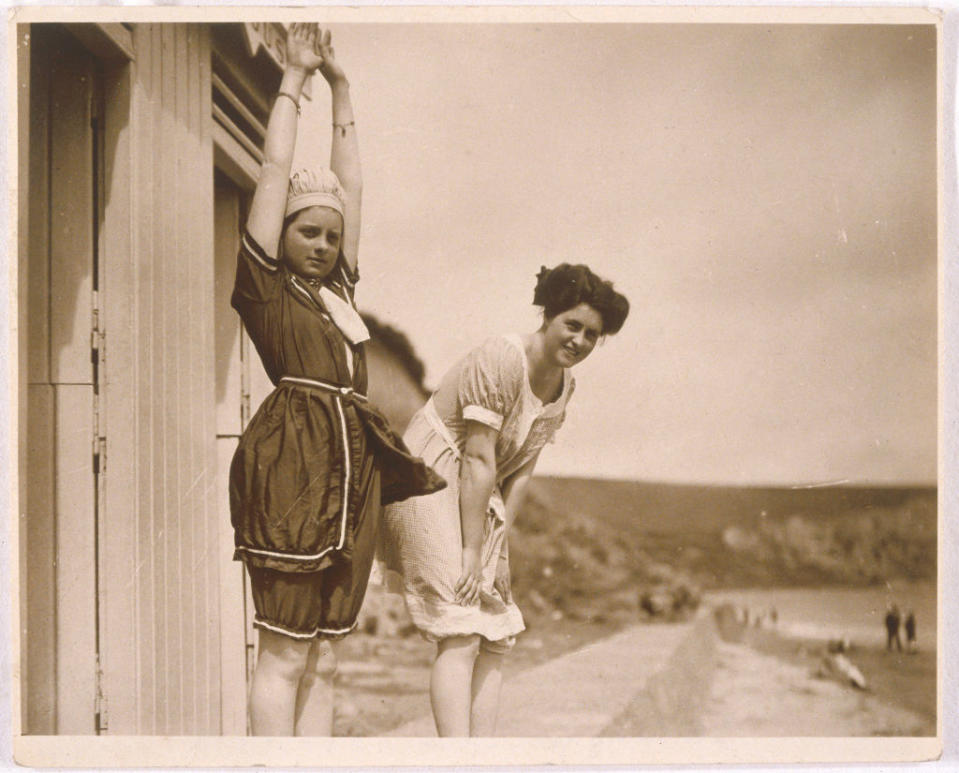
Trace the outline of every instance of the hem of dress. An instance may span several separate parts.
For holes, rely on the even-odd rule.
[[[494,614],[483,611],[475,606],[467,607],[454,603],[429,601],[406,590],[403,595],[409,613],[413,623],[423,638],[433,642],[455,636],[479,635],[491,642],[496,642],[516,636],[526,629],[521,610],[511,601],[506,603],[506,608],[504,612]]]

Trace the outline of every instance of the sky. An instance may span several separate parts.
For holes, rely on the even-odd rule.
[[[829,483],[933,483],[937,468],[936,40],[933,27],[882,25],[543,24],[344,24],[331,26],[336,52],[350,79],[365,174],[358,305],[408,334],[433,386],[460,356],[493,334],[534,331],[541,321],[530,300],[540,265],[584,261],[630,299],[632,310],[624,328],[573,370],[578,383],[565,425],[540,459],[539,473],[698,483],[810,485]],[[317,82],[300,124],[297,165],[328,163],[329,97],[324,83]]]

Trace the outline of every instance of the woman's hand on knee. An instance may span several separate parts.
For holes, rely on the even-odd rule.
[[[511,600],[511,583],[509,562],[504,556],[500,556],[497,563],[496,572],[494,582],[494,587],[498,592],[503,600],[507,602]]]
[[[482,566],[479,548],[465,547],[462,553],[462,572],[454,588],[456,594],[455,598],[456,602],[465,605],[473,604],[478,598],[482,583]]]

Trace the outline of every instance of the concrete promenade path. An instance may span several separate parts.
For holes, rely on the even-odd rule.
[[[693,623],[638,625],[523,672],[503,684],[497,728],[497,737],[596,737],[623,712],[646,686],[650,678],[665,667],[674,651],[692,633]],[[410,737],[430,737],[436,734],[432,715],[426,715],[415,719],[391,731],[389,736]]]

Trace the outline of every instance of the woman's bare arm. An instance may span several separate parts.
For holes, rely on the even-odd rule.
[[[485,520],[490,497],[496,481],[495,444],[497,431],[479,422],[467,421],[467,433],[460,473],[460,494],[459,498],[463,551],[463,571],[455,586],[456,600],[461,603],[470,603],[478,597],[482,580],[481,554]]]

